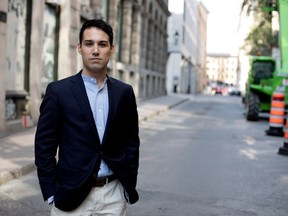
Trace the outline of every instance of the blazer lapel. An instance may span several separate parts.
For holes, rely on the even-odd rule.
[[[108,77],[107,86],[108,84],[108,89],[109,107],[108,117],[107,119],[106,126],[103,138],[103,142],[101,143],[105,143],[106,137],[108,133],[112,119],[113,119],[117,109],[118,102],[118,95],[117,86],[113,81],[112,79]]]
[[[88,97],[86,92],[85,87],[81,74],[81,72],[80,72],[74,76],[74,79],[72,79],[72,83],[71,90],[75,97],[80,107],[81,108],[86,119],[86,120],[90,126],[93,133],[96,137],[98,141],[99,144],[100,142],[100,141],[95,123],[92,111],[90,105]]]

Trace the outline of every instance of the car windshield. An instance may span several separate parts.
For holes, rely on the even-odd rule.
[[[275,63],[272,61],[255,61],[253,64],[253,73],[254,81],[255,83],[259,83],[261,79],[273,78],[273,73],[275,69]]]

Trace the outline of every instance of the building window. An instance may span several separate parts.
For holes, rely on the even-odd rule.
[[[30,40],[26,40],[27,35],[31,36],[30,35],[30,23],[27,25],[28,18],[27,13],[31,4],[27,4],[27,1],[8,1],[7,24],[7,43],[9,40],[9,46],[7,46],[6,54],[6,90],[19,91],[28,90],[29,85],[25,85],[25,75],[29,70],[25,70],[26,66],[30,67],[29,66],[29,60],[25,62],[25,59],[29,59],[29,56],[26,56],[27,54],[26,50],[29,49],[29,44],[26,43]]]
[[[125,81],[124,80],[124,72],[122,70],[118,70],[118,76],[119,80]]]
[[[152,2],[150,2],[149,7],[149,13],[152,14],[153,12],[153,7]]]
[[[155,10],[155,22],[158,22],[158,10]]]
[[[102,0],[101,14],[103,18],[103,19],[108,21],[109,13],[109,1],[105,0]]]
[[[132,86],[135,86],[136,85],[136,81],[135,74],[132,70],[129,74],[129,81]]]
[[[44,94],[47,86],[50,82],[57,80],[57,70],[58,48],[58,42],[59,22],[59,18],[58,7],[54,5],[46,4],[45,3],[44,16],[43,26],[44,36],[42,56],[42,60],[43,68],[41,80],[42,88],[42,94]]]

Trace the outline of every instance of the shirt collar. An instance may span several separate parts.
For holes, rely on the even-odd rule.
[[[82,73],[81,75],[84,82],[87,82],[93,84],[98,85],[97,82],[96,78],[85,75]],[[104,83],[105,85],[108,79],[108,77],[106,74],[106,77],[104,81]]]

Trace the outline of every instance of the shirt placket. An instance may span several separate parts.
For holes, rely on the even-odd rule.
[[[96,98],[96,124],[101,144],[102,142],[105,128],[104,113],[104,101],[102,91],[103,93],[103,87],[97,91]]]

